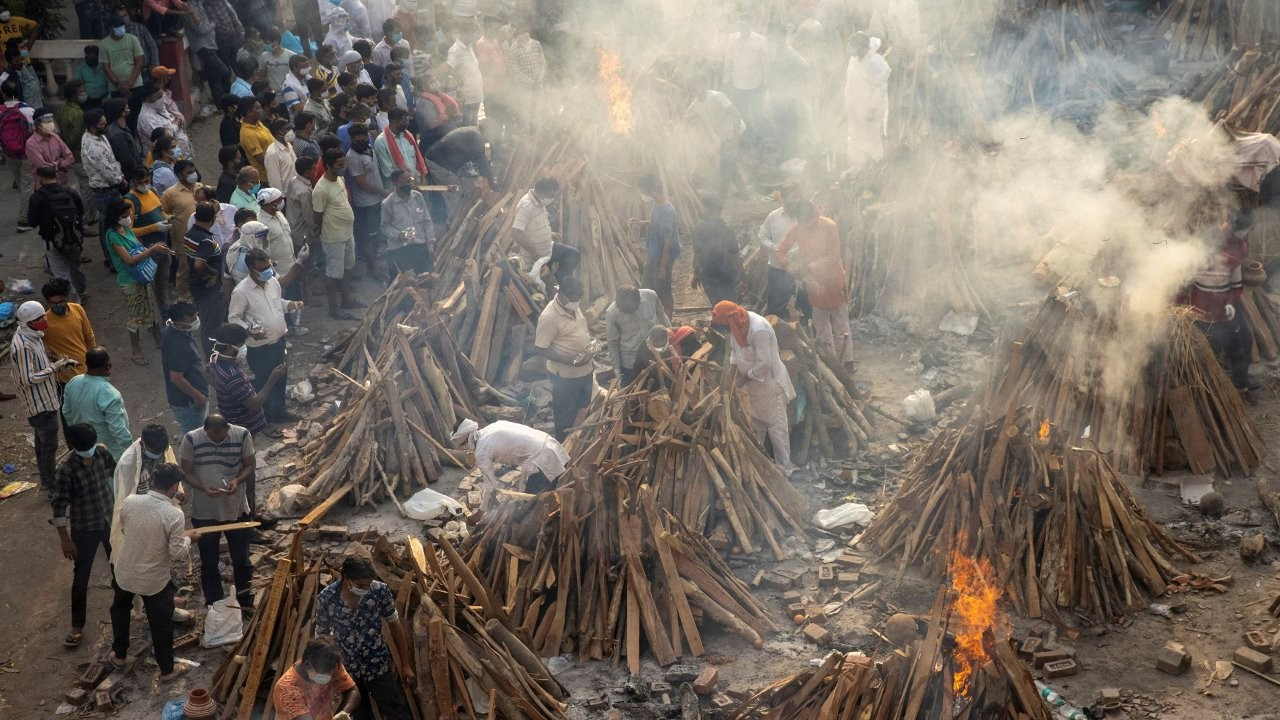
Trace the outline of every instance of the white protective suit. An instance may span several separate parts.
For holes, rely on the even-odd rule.
[[[850,172],[856,175],[869,163],[883,159],[883,138],[887,131],[888,105],[888,82],[891,72],[890,66],[878,52],[882,42],[879,38],[871,37],[869,50],[862,58],[851,57],[846,71],[845,97],[848,126],[848,151]]]
[[[496,467],[501,464],[516,466],[520,469],[522,480],[527,480],[531,474],[541,471],[552,484],[565,472],[569,459],[568,453],[557,440],[545,432],[520,424],[507,421],[497,421],[480,430],[473,420],[464,420],[452,437],[455,443],[470,442],[473,446],[477,466],[489,487],[496,487],[497,476]]]
[[[123,538],[119,518],[124,500],[130,495],[135,494],[138,487],[142,468],[142,440],[138,437],[121,455],[113,474],[114,495],[110,539],[111,546],[113,550],[123,547]],[[167,447],[159,462],[178,464],[171,447]]]
[[[749,321],[747,346],[741,346],[730,332],[731,345],[730,362],[746,379],[742,386],[748,398],[754,431],[761,442],[767,433],[772,443],[775,462],[788,474],[795,469],[790,456],[788,403],[797,396],[787,370],[780,357],[775,333],[768,321],[755,312],[748,312]]]

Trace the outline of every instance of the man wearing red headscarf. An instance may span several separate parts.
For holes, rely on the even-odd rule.
[[[790,453],[788,403],[797,396],[787,371],[780,358],[776,336],[772,327],[763,317],[730,301],[721,301],[714,306],[711,320],[713,325],[730,329],[730,364],[737,370],[742,387],[749,401],[749,411],[756,436],[762,443],[766,435],[772,443],[774,460],[787,475],[797,469],[791,462]]]

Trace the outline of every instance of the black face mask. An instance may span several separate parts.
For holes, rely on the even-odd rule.
[[[363,153],[367,151],[370,146],[368,140],[364,140],[360,141],[352,141],[352,148],[358,152]]]
[[[398,186],[397,185],[397,190],[404,195],[409,195],[412,190],[412,184],[403,184]]]
[[[96,68],[99,62],[98,58],[94,57],[95,58],[86,58],[85,61],[86,66],[90,68]]]

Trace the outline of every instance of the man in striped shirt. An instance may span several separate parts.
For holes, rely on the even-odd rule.
[[[53,487],[58,443],[60,401],[57,384],[57,372],[77,366],[76,359],[66,358],[51,361],[43,340],[44,331],[48,324],[44,307],[38,301],[28,301],[20,305],[16,313],[18,324],[11,342],[11,356],[13,360],[13,377],[28,414],[28,422],[33,428],[36,461],[42,488],[48,491]]]
[[[249,520],[251,510],[246,491],[255,470],[254,446],[249,431],[244,427],[231,424],[220,413],[212,413],[206,419],[202,427],[187,433],[181,444],[179,456],[186,483],[190,488],[192,526],[197,528]],[[253,572],[249,559],[250,530],[242,529],[202,535],[198,541],[202,589],[206,604],[212,604],[225,597],[219,567],[221,537],[226,535],[238,604],[243,608],[251,608],[253,604],[251,584]]]

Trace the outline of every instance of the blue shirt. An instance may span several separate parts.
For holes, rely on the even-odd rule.
[[[674,206],[669,202],[662,205],[655,204],[651,212],[645,239],[647,254],[650,261],[660,261],[665,243],[670,245],[668,262],[673,263],[680,254],[676,213]]]
[[[98,442],[106,446],[113,458],[120,458],[133,441],[129,428],[129,420],[122,396],[106,377],[85,374],[74,377],[65,385],[62,409],[63,417],[68,426],[84,422],[96,430]]]
[[[392,670],[392,654],[383,637],[382,630],[383,621],[390,623],[398,619],[393,596],[388,586],[380,581],[372,581],[368,595],[361,598],[353,610],[341,596],[342,579],[330,584],[319,593],[313,634],[318,637],[326,635],[332,636],[341,652],[344,666],[350,675],[358,681],[371,681]]]
[[[339,127],[336,134],[341,143],[341,147],[344,153],[349,152],[351,148],[351,141],[349,132],[351,123],[347,123]]]
[[[237,77],[230,88],[230,93],[240,97],[252,97],[253,93],[252,92],[251,84],[247,81],[241,78]]]

